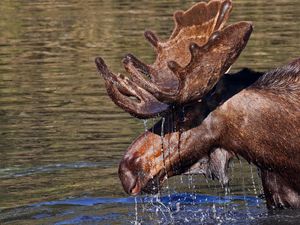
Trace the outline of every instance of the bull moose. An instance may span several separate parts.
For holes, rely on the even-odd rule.
[[[185,12],[179,11],[174,14],[175,27],[168,41],[161,41],[152,31],[146,31],[145,36],[158,54],[154,64],[146,65],[129,53],[123,60],[124,67],[132,76],[115,75],[108,68],[102,58],[95,58],[97,68],[104,78],[108,94],[117,105],[134,116],[140,118],[163,117],[153,127],[142,134],[130,145],[119,165],[119,176],[125,191],[133,196],[142,192],[153,193],[157,192],[166,178],[199,169],[200,161],[206,165],[204,173],[217,177],[224,186],[228,183],[227,171],[228,161],[237,154],[259,168],[268,208],[300,208],[300,58],[286,65],[265,73],[255,72],[247,68],[235,74],[226,73],[246,45],[252,31],[252,24],[248,22],[240,22],[225,26],[232,8],[232,0],[213,0],[208,3],[200,2]]]

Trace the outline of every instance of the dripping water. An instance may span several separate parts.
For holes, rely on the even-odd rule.
[[[260,206],[259,202],[258,193],[255,182],[253,170],[252,165],[250,165],[251,178],[253,191],[255,195],[256,199],[256,203],[258,207]]]
[[[179,117],[179,119],[183,122],[185,118],[185,108],[183,105],[182,109],[181,113],[182,113]],[[180,155],[180,140],[181,132],[182,132],[180,127],[178,128],[179,132],[179,137],[178,150],[179,158],[181,158]],[[183,175],[181,173],[180,177],[180,181],[182,185],[184,183],[183,179]],[[181,159],[180,162],[181,164]]]
[[[137,197],[133,198],[135,199],[135,218],[134,225],[140,225],[141,224],[138,219],[138,206]]]
[[[192,206],[193,206],[197,205],[195,203],[196,196],[195,195],[195,187],[193,174],[189,174],[188,177],[188,184],[190,192],[191,193],[190,196],[193,201],[192,202]],[[197,215],[196,211],[195,210],[193,214],[194,215],[194,219]]]
[[[242,188],[244,200],[246,209],[246,212],[248,219],[253,219],[253,217],[251,215],[249,208],[248,202],[246,200],[245,182],[245,179],[242,173],[243,165],[242,166],[242,162],[243,161],[239,160],[240,166],[240,176],[242,179]]]
[[[165,121],[165,117],[162,117],[161,132],[161,151],[163,158],[163,166],[166,174],[168,174],[167,173],[166,166],[166,157],[164,149],[164,131]],[[168,179],[166,175],[166,189],[169,190]]]
[[[144,130],[145,131],[149,130],[148,129],[148,121],[149,120],[145,119],[143,120]]]
[[[167,174],[166,167],[166,156],[164,152],[164,135],[165,121],[166,123],[165,118],[164,116],[162,119],[161,135],[162,147],[163,159],[165,172]],[[168,213],[170,217],[171,223],[172,224],[174,224],[174,220],[172,212],[170,208],[171,207],[169,207],[165,205],[160,201],[158,202],[163,206],[164,206]],[[170,191],[169,180],[167,175],[166,174],[166,178],[165,183],[166,183],[165,188],[167,191],[168,197],[170,198],[171,196]],[[173,124],[174,121],[170,122],[170,120],[168,124]],[[169,150],[165,152],[168,152],[170,155],[170,149],[168,149]],[[173,120],[173,117],[170,118]],[[168,148],[169,148],[170,145],[168,145]],[[172,129],[170,130],[173,130],[173,126]]]
[[[135,199],[134,204],[135,202],[135,218],[134,225],[140,225],[141,223],[139,222],[138,209],[138,204],[137,197],[133,198]],[[146,131],[148,130],[148,121],[146,118],[144,121],[143,119],[144,131]],[[142,204],[142,210],[144,214],[145,211],[145,206],[146,205]]]
[[[172,221],[174,221],[172,213],[170,208],[161,201],[161,197],[160,190],[154,197],[153,199],[152,197],[150,202],[148,202],[149,206],[155,209],[155,214],[157,218],[162,218],[162,220],[166,221],[170,221],[171,219],[171,223],[175,223]],[[164,168],[166,171],[165,158],[165,154],[163,150],[164,149],[163,142],[164,133],[165,119],[166,118],[162,117],[161,122],[161,135],[160,133],[161,139],[161,151],[163,158]],[[145,120],[143,122],[145,130],[146,132],[148,129],[148,122],[149,121]],[[168,178],[166,181],[166,189],[169,190]],[[152,150],[154,154],[154,149],[153,147],[148,150]],[[153,118],[153,125],[154,123],[155,122]],[[159,187],[159,183],[157,187],[158,189]],[[153,142],[151,145],[153,146]],[[170,194],[169,192],[169,196],[171,196]]]
[[[224,194],[225,198],[231,197],[230,196],[230,189],[229,184],[225,184],[224,186],[222,183],[223,191],[224,189]],[[225,201],[223,205],[224,211],[225,220],[231,219],[230,218],[230,212],[228,210],[230,209],[227,207],[227,203]]]
[[[232,182],[235,178],[234,174],[234,172],[236,160],[234,160],[230,165],[231,174],[230,174]],[[234,195],[234,191],[230,188],[228,186],[228,192],[230,196],[233,196]],[[235,211],[237,210],[235,206],[233,204],[232,209],[232,211],[236,212]]]

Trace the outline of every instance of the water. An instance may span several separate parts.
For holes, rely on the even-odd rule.
[[[172,31],[172,20],[170,16],[175,9],[185,9],[192,5],[193,1],[166,0],[158,1],[106,1],[93,0],[85,1],[40,0],[34,1],[1,0],[0,5],[1,18],[0,23],[0,223],[16,224],[130,224],[135,222],[135,202],[124,194],[117,176],[118,164],[126,148],[137,135],[144,131],[143,122],[133,118],[115,106],[107,96],[103,81],[96,72],[94,61],[95,56],[103,56],[114,72],[122,72],[120,60],[129,51],[150,64],[153,60],[153,51],[143,38],[143,30],[152,29],[163,39]],[[226,195],[217,182],[206,182],[203,177],[193,176],[192,189],[188,188],[189,178],[185,176],[169,179],[167,193],[162,192],[160,196],[162,203],[167,206],[168,210],[155,202],[141,204],[137,198],[138,220],[146,224],[155,221],[168,224],[171,220],[169,210],[173,217],[174,223],[236,223],[254,223],[273,224],[275,220],[286,224],[291,223],[300,216],[298,211],[290,211],[267,213],[262,200],[255,197],[261,194],[260,182],[254,168],[253,174],[245,161],[241,173],[238,161],[232,172],[230,195],[225,196],[241,198],[233,203],[217,202]],[[264,1],[236,0],[231,21],[250,20],[254,21],[255,29],[247,47],[232,69],[234,71],[246,66],[258,70],[266,70],[285,63],[299,56],[300,38],[300,4],[298,0],[285,0]],[[194,206],[179,198],[169,206],[171,196],[180,196],[183,192],[189,196],[212,196],[204,205],[193,197]],[[70,205],[70,199],[77,203]],[[254,220],[248,218],[249,213]]]
[[[215,222],[222,218],[222,210],[218,207],[227,204],[229,208],[235,205],[239,205],[241,201],[244,201],[243,197],[233,196],[220,198],[208,195],[191,195],[187,193],[173,194],[169,196],[164,196],[159,198],[153,197],[148,197],[108,198],[85,198],[61,200],[57,201],[43,202],[25,207],[16,208],[12,213],[12,210],[3,212],[1,218],[4,222],[10,218],[14,218],[15,221],[21,221],[26,218],[28,222],[34,222],[38,223],[42,221],[55,224],[73,224],[86,222],[117,224],[131,224],[129,223],[139,224],[138,220],[145,224],[153,224],[153,219],[159,223],[167,223],[171,221],[169,217],[173,216],[174,223],[186,220],[196,223],[198,218],[203,218],[210,222]],[[134,203],[146,205],[145,211],[138,219],[133,212],[126,212],[130,205],[136,204]],[[242,208],[240,212],[235,212],[239,217],[232,217],[231,220],[223,222],[229,222],[246,216]],[[249,204],[256,205],[256,199],[253,197],[246,197]],[[265,217],[265,214],[258,214],[262,212],[258,210],[251,213],[257,214],[257,219]],[[215,212],[211,212],[210,202],[214,202],[215,208]],[[133,223],[127,219],[132,218]],[[114,212],[110,211],[112,208],[114,208]],[[181,216],[185,214],[186,218]],[[199,216],[194,218],[194,215]],[[85,214],[81,215],[83,211]]]
[[[183,224],[185,223],[192,224],[269,224],[267,222],[278,224],[283,221],[290,221],[286,224],[296,224],[300,217],[294,216],[292,210],[286,210],[285,213],[267,213],[266,209],[257,208],[257,199],[253,197],[234,196],[218,197],[200,194],[195,194],[192,196],[188,193],[175,194],[168,196],[163,196],[158,199],[155,197],[148,197],[106,198],[74,198],[70,199],[38,203],[23,207],[16,208],[12,210],[4,210],[1,214],[0,218],[3,223],[12,224],[8,221],[12,220],[17,224],[53,224],[57,225],[68,224]],[[142,203],[146,209],[137,218],[135,213],[129,210],[131,206],[135,204],[136,201],[139,207]],[[252,218],[249,219],[248,214],[243,206],[246,200],[249,207],[253,207],[251,211]],[[225,217],[223,205],[227,206],[226,217]],[[232,210],[235,206],[239,210]]]

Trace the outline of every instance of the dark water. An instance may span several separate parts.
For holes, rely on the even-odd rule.
[[[172,223],[207,224],[290,224],[300,220],[299,211],[267,212],[263,200],[258,197],[262,192],[256,169],[251,167],[246,163],[235,162],[231,169],[231,193],[226,195],[216,182],[207,182],[202,176],[170,178],[168,186],[161,195],[165,197],[128,198],[123,192],[117,176],[117,165],[124,151],[133,139],[145,129],[142,121],[132,118],[115,106],[107,96],[102,79],[98,75],[93,61],[96,56],[103,56],[114,71],[122,71],[120,60],[125,53],[130,52],[149,63],[153,61],[153,51],[143,38],[143,30],[148,29],[155,30],[160,37],[166,38],[172,29],[172,12],[177,9],[185,9],[191,6],[194,1],[146,1],[56,0],[31,1],[1,0],[0,5],[0,214],[0,224],[127,224],[139,222],[146,224]],[[300,0],[253,1],[247,0],[237,0],[230,21],[249,20],[254,22],[255,29],[247,47],[232,70],[236,70],[246,66],[258,70],[266,70],[285,63],[300,56]],[[154,122],[149,120],[148,127]]]

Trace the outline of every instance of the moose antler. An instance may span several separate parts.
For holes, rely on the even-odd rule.
[[[237,58],[245,46],[250,36],[252,29],[252,25],[247,22],[240,22],[223,28],[229,16],[232,6],[231,0],[213,0],[208,3],[200,2],[185,12],[179,11],[174,14],[175,27],[168,41],[162,42],[152,31],[146,31],[145,36],[154,48],[157,54],[155,62],[151,65],[146,65],[129,53],[123,60],[124,67],[131,75],[130,79],[121,75],[115,75],[109,71],[103,60],[97,57],[96,62],[98,69],[105,79],[106,86],[108,93],[114,102],[126,111],[137,117],[142,118],[153,117],[167,110],[170,103],[183,104],[187,102],[199,99],[205,95],[217,82]]]

